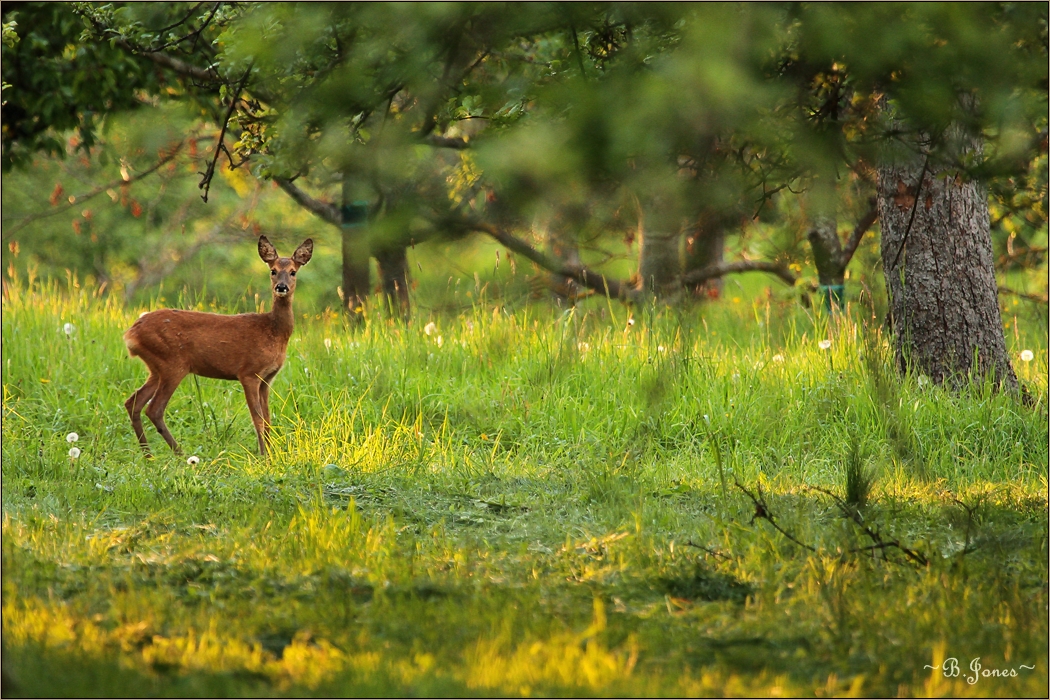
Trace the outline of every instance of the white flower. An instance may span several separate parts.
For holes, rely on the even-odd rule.
[[[332,343],[331,339],[327,338],[325,338],[323,342],[324,342],[324,346],[326,347],[326,350],[330,350],[332,345]]]
[[[75,432],[70,432],[66,437],[66,441],[69,443],[76,443],[79,439],[79,435]]]
[[[191,466],[197,465],[200,461],[199,457],[195,455],[191,455],[191,456],[187,458],[187,464]]]
[[[635,321],[633,317],[632,318],[628,318],[627,323],[628,326],[632,326],[635,325]]]
[[[782,363],[784,362],[784,358],[781,354],[777,354],[772,357],[773,362],[778,363]]]
[[[75,459],[79,457],[81,453],[80,449],[74,446],[70,448],[69,453],[70,458]]]
[[[818,347],[822,350],[827,350],[831,347],[832,343],[831,339],[822,340],[818,343]]]
[[[1031,362],[1034,358],[1034,353],[1028,349],[1024,349],[1020,354],[1020,359],[1025,362]]]
[[[433,322],[428,322],[424,327],[424,333],[429,336],[433,334],[436,329],[436,324]]]
[[[75,326],[71,323],[68,322],[64,324],[63,329],[64,333],[68,336],[71,336],[75,330]]]

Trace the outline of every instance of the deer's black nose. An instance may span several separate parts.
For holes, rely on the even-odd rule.
[[[289,290],[288,285],[284,283],[277,283],[274,288],[277,293],[283,294],[287,294]]]

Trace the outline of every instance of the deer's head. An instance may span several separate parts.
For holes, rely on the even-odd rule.
[[[296,274],[299,268],[309,262],[312,256],[313,244],[311,239],[306,239],[296,250],[290,258],[283,258],[279,256],[275,248],[264,235],[259,237],[258,248],[260,257],[270,268],[272,292],[275,298],[291,297],[294,292],[296,281]]]

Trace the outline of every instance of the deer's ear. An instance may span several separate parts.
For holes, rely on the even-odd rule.
[[[260,236],[258,244],[258,251],[261,259],[268,264],[269,264],[277,260],[279,256],[275,248],[268,240],[265,236]]]
[[[292,256],[292,260],[301,266],[309,262],[312,256],[313,250],[313,244],[312,239],[307,238],[296,250]]]

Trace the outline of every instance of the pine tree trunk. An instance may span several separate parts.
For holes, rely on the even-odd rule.
[[[363,311],[370,289],[370,249],[366,226],[367,204],[350,201],[349,182],[345,181],[343,187],[343,204],[341,208],[343,219],[341,234],[342,244],[342,296],[343,308],[352,320],[361,321],[364,317]]]
[[[834,216],[819,215],[814,217],[813,225],[807,236],[810,243],[826,308],[830,311],[843,305],[845,268],[842,246],[837,231],[837,221]]]
[[[726,228],[730,219],[723,214],[712,210],[704,210],[698,217],[686,240],[684,275],[724,262]],[[696,297],[720,298],[723,287],[723,279],[719,277],[692,286],[689,291]]]
[[[551,256],[560,261],[569,264],[579,266],[581,262],[578,245],[574,233],[568,230],[559,217],[552,217],[548,220],[541,220],[536,223],[537,232],[547,239],[547,246]],[[552,294],[556,300],[564,302],[574,300],[579,290],[576,281],[566,276],[553,273],[550,276],[550,286]]]
[[[641,240],[639,265],[640,289],[662,297],[677,291],[681,269],[680,239],[681,235],[679,223],[674,217],[660,210],[659,206],[654,206],[647,211],[639,226]]]
[[[407,258],[407,248],[402,245],[375,252],[385,304],[392,316],[404,321],[408,321],[410,317],[409,279],[409,268]]]
[[[937,165],[914,153],[880,167],[878,177],[878,199],[882,258],[890,299],[892,324],[896,337],[897,356],[901,369],[908,363],[935,381],[957,388],[966,383],[968,373],[990,377],[1005,390],[1018,391],[1018,384],[1007,350],[999,308],[990,234],[987,192],[981,184],[953,175],[935,176]]]

